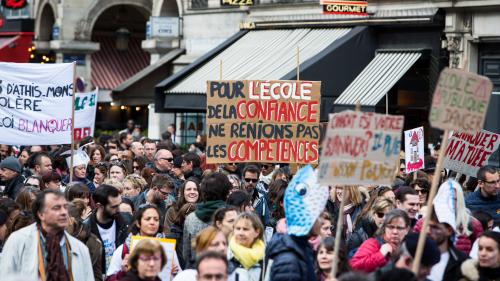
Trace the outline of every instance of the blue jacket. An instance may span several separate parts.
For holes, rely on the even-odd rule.
[[[314,255],[313,250],[309,245],[307,237],[300,237],[281,234],[275,234],[267,248],[266,259],[270,259],[267,264],[272,267],[269,272],[270,276],[269,280],[276,281],[317,281],[314,269]]]
[[[475,211],[480,210],[484,211],[488,213],[493,217],[495,224],[500,224],[500,193],[495,197],[491,198],[487,198],[482,195],[479,189],[474,192],[467,195],[465,199],[466,207],[470,209],[471,213]]]
[[[254,210],[255,208],[255,213],[260,217],[262,222],[264,226],[270,226],[270,212],[268,204],[267,193],[258,186],[254,189],[253,197],[252,199]]]

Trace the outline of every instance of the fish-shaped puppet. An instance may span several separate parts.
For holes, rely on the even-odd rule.
[[[329,194],[328,187],[319,185],[317,179],[317,172],[309,164],[298,171],[289,184],[285,192],[284,201],[284,205],[288,234],[298,236],[304,236],[308,235],[316,220],[324,209],[328,199]]]

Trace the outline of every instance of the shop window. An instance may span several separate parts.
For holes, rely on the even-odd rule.
[[[205,113],[181,113],[176,115],[176,123],[177,133],[176,131],[177,138],[176,142],[182,145],[188,145],[195,142],[197,135],[203,135],[205,128],[204,123],[205,125]]]
[[[187,3],[190,3],[190,8],[193,9],[203,9],[208,8],[208,0],[192,0]]]

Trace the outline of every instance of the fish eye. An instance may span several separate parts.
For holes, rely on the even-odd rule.
[[[306,195],[307,191],[307,185],[303,184],[304,183],[300,183],[295,186],[295,189],[300,196],[302,196]]]

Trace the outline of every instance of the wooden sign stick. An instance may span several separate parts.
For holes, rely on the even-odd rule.
[[[76,62],[73,62],[73,85],[72,104],[72,108],[71,135],[71,148],[70,165],[69,170],[70,168],[70,178],[69,182],[73,182],[73,168],[74,158],[75,142],[74,135],[75,115],[75,106],[76,86]]]
[[[431,188],[429,192],[429,197],[427,203],[427,210],[422,227],[420,233],[417,247],[413,263],[412,270],[416,276],[419,271],[420,263],[423,253],[425,243],[425,239],[431,215],[433,208],[433,200],[437,192],[439,181],[441,177],[441,172],[444,160],[444,155],[446,151],[448,142],[449,130],[445,130],[443,135],[441,148],[439,154],[435,170],[433,177],[432,182]]]
[[[332,278],[336,279],[336,276],[338,268],[338,255],[340,246],[340,242],[342,238],[342,233],[343,225],[344,217],[343,219],[344,213],[344,208],[346,199],[346,195],[347,193],[345,189],[346,186],[343,187],[342,198],[342,202],[341,200],[340,204],[337,222],[335,238],[334,251],[334,253],[332,261],[332,271],[331,269]]]

